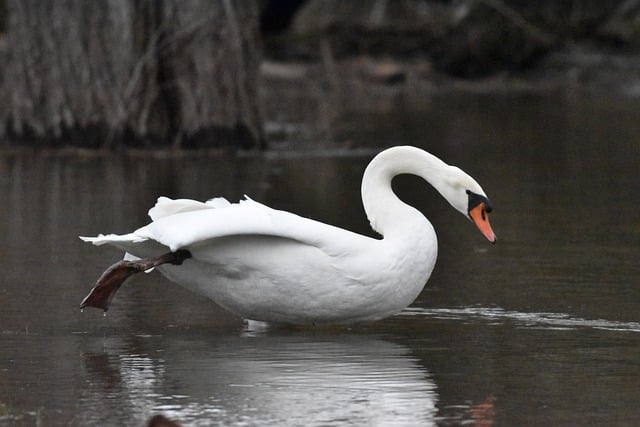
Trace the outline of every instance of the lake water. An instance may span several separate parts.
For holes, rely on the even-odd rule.
[[[280,426],[577,425],[638,425],[640,421],[640,207],[640,110],[636,101],[586,96],[576,97],[520,95],[435,96],[416,108],[355,113],[332,130],[335,141],[347,141],[355,149],[295,150],[239,155],[191,155],[145,158],[141,155],[86,156],[37,153],[1,154],[0,162],[0,425],[141,426],[151,415],[161,413],[187,426],[212,425]],[[399,195],[429,216],[439,236],[440,253],[436,268],[425,290],[411,307],[387,320],[345,328],[270,329],[246,324],[208,301],[164,280],[158,273],[133,277],[119,291],[107,316],[98,310],[78,310],[78,305],[104,269],[122,256],[115,249],[84,244],[75,236],[129,231],[147,222],[146,212],[158,195],[204,199],[219,194],[235,201],[246,193],[258,201],[364,233],[370,233],[361,208],[359,188],[363,168],[379,148],[398,144],[418,145],[467,171],[480,182],[495,205],[491,220],[499,242],[492,247],[476,229],[419,179],[402,175],[394,182]]]

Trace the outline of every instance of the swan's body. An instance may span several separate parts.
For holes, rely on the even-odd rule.
[[[420,212],[398,200],[391,188],[391,178],[400,173],[414,173],[428,181],[456,208],[473,219],[489,240],[496,241],[485,214],[490,208],[484,192],[474,180],[457,168],[449,166],[434,156],[414,147],[395,147],[378,154],[366,169],[362,184],[363,205],[373,228],[382,235],[381,239],[371,238],[283,211],[275,210],[249,199],[233,204],[223,199],[213,199],[204,203],[191,200],[173,200],[161,197],[149,213],[153,222],[129,234],[82,238],[97,245],[111,243],[137,258],[150,257],[166,251],[187,250],[192,256],[181,265],[162,265],[157,268],[169,279],[211,299],[228,310],[247,319],[294,324],[348,323],[382,318],[398,312],[410,304],[422,290],[433,269],[437,255],[437,238],[432,226]],[[481,207],[482,217],[475,215],[471,212],[474,207]]]

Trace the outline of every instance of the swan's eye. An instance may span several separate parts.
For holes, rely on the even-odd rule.
[[[470,212],[475,208],[482,204],[483,208],[481,214],[483,220],[485,220],[487,214],[492,211],[492,207],[489,201],[486,197],[473,192],[469,190],[466,190],[466,194],[468,195],[468,204],[467,211]]]

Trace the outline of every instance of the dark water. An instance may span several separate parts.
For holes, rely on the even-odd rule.
[[[42,154],[3,154],[0,162],[0,425],[141,425],[153,414],[162,413],[187,425],[479,425],[637,425],[640,421],[640,229],[638,171],[640,167],[640,112],[635,101],[522,96],[438,97],[408,111],[353,114],[333,135],[363,149],[306,154],[292,150],[264,155],[145,158],[141,156],[86,157]],[[75,236],[128,231],[146,223],[146,212],[158,195],[206,199],[217,194],[236,200],[245,193],[263,202],[364,233],[368,230],[359,202],[359,181],[364,167],[379,146],[416,144],[465,169],[480,182],[495,204],[492,222],[500,241],[493,247],[465,220],[417,178],[399,177],[396,191],[430,217],[439,235],[440,256],[427,288],[408,310],[384,321],[340,329],[266,329],[247,325],[205,300],[169,283],[156,274],[134,278],[123,286],[106,318],[99,311],[76,308],[102,270],[121,256],[115,249],[85,245]]]

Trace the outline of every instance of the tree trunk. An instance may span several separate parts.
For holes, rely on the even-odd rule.
[[[44,141],[61,145],[87,146],[109,148],[117,145],[210,147],[229,146],[248,148],[263,145],[264,140],[257,93],[259,57],[258,44],[259,7],[256,1],[208,0],[107,0],[97,4],[83,0],[6,0],[7,21],[7,50],[0,83],[4,101],[0,106],[0,128],[12,139],[28,144]]]

